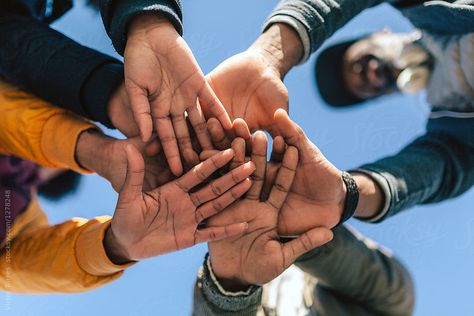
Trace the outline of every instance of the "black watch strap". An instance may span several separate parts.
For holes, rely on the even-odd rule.
[[[358,205],[359,197],[359,189],[352,175],[345,171],[342,171],[342,179],[346,187],[347,192],[344,207],[340,221],[336,226],[339,226],[352,217],[354,214]]]

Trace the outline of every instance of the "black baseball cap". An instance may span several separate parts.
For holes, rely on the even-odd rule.
[[[359,37],[359,38],[339,43],[328,47],[321,51],[317,58],[315,65],[315,77],[319,92],[323,100],[329,105],[338,108],[343,108],[359,104],[365,101],[365,99],[361,99],[348,92],[343,81],[343,58],[348,48],[364,37]]]

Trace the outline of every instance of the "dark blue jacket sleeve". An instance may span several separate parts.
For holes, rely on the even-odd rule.
[[[107,102],[114,91],[123,80],[123,66],[121,62],[113,58],[81,45],[49,27],[42,19],[40,6],[43,1],[12,1],[0,1],[0,77],[56,105],[70,110],[78,114],[110,126],[110,122],[107,113]]]
[[[410,144],[396,155],[362,166],[358,170],[376,174],[386,182],[380,186],[388,186],[388,197],[389,204],[386,213],[374,222],[378,222],[418,204],[425,204],[438,202],[459,196],[473,186],[474,182],[474,118],[441,117],[429,121],[427,127],[427,133]]]
[[[116,50],[119,54],[123,55],[127,38],[127,28],[130,21],[139,14],[152,12],[159,13],[167,17],[181,36],[183,32],[181,4],[179,0],[136,0],[132,1],[128,0],[101,0],[101,13],[105,28],[108,34],[111,39]]]

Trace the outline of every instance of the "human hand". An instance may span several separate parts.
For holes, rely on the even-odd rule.
[[[113,126],[126,136],[129,137],[139,136],[140,132],[138,126],[133,118],[133,113],[131,109],[131,105],[125,87],[124,82],[117,87],[108,102],[107,111],[110,120]]]
[[[177,176],[181,175],[183,171],[180,154],[189,165],[193,166],[199,163],[199,158],[192,146],[185,115],[186,112],[200,145],[203,150],[210,149],[211,145],[207,131],[204,117],[201,108],[209,115],[218,118],[226,129],[230,129],[231,123],[224,108],[205,79],[204,75],[187,44],[167,19],[161,16],[144,14],[134,19],[130,25],[127,43],[124,54],[125,66],[125,86],[131,102],[131,108],[143,141],[149,140],[155,127],[158,137],[162,143],[163,149],[172,173]]]
[[[244,119],[252,131],[263,129],[268,130],[273,136],[274,130],[272,124],[274,112],[279,108],[288,109],[288,92],[278,72],[271,64],[263,53],[249,49],[249,50],[229,58],[208,74],[207,79],[210,85],[225,107],[232,120],[238,118]]]
[[[313,228],[303,234],[296,239],[286,243],[280,241],[277,229],[279,213],[284,203],[295,176],[295,169],[298,163],[298,152],[295,147],[289,146],[285,152],[275,180],[267,199],[262,201],[261,196],[266,170],[266,155],[267,143],[265,133],[257,132],[253,137],[251,160],[255,163],[256,168],[254,173],[252,186],[243,199],[234,203],[223,212],[216,215],[209,220],[208,227],[216,225],[224,225],[237,222],[248,222],[249,226],[246,232],[242,235],[219,241],[209,243],[209,256],[212,268],[220,283],[228,290],[236,291],[247,287],[252,284],[263,284],[275,278],[293,263],[300,255],[329,241],[332,237],[331,231],[326,228]],[[245,144],[242,138],[238,138],[233,141],[232,146],[235,152],[234,165],[238,165],[245,160]]]
[[[280,214],[278,230],[281,235],[297,235],[304,232],[313,227],[322,226],[331,228],[338,224],[342,216],[346,195],[346,188],[342,179],[342,172],[329,162],[320,151],[307,137],[299,126],[291,120],[285,110],[278,110],[274,117],[274,123],[285,143],[298,149],[299,157],[295,178],[289,194]],[[272,157],[277,163],[280,159],[282,150],[280,145],[279,154],[275,153]]]
[[[248,50],[230,58],[223,62],[207,76],[207,80],[216,94],[223,103],[232,119],[243,118],[247,123],[251,131],[262,129],[269,131],[271,135],[275,134],[272,124],[274,112],[279,108],[288,109],[288,91],[282,81],[285,75],[293,65],[297,64],[303,55],[303,47],[298,35],[291,27],[281,23],[276,23],[266,30]]]
[[[76,159],[81,166],[96,173],[109,181],[116,192],[118,192],[125,182],[127,166],[127,157],[125,149],[128,145],[133,145],[140,153],[144,157],[145,165],[144,188],[146,191],[154,189],[161,185],[176,179],[170,171],[158,140],[154,139],[146,143],[141,141],[140,137],[134,137],[127,139],[121,140],[110,137],[94,130],[82,132],[79,138],[76,147]]]
[[[198,225],[204,220],[218,213],[241,196],[249,189],[251,184],[248,178],[255,168],[252,162],[247,163],[235,169],[215,180],[206,186],[191,193],[192,189],[201,184],[216,171],[226,165],[234,157],[234,152],[230,149],[219,153],[195,167],[190,171],[178,179],[151,191],[143,191],[144,167],[144,161],[139,151],[132,144],[127,144],[125,148],[127,159],[127,173],[125,182],[120,191],[116,209],[111,224],[104,241],[107,253],[113,262],[118,263],[149,258],[195,245],[202,242],[213,241],[238,235],[244,232],[248,226],[246,222],[223,224],[198,230]]]

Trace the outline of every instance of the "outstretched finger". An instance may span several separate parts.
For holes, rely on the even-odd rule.
[[[235,135],[235,137],[240,137],[244,139],[246,144],[246,153],[250,153],[252,149],[251,134],[250,130],[246,122],[241,118],[236,118],[233,122],[233,131]]]
[[[206,203],[197,209],[195,214],[196,218],[196,224],[200,223],[205,219],[210,217],[220,212],[247,192],[251,185],[251,181],[247,178],[226,192],[222,195],[215,199]]]
[[[238,138],[233,139],[231,147],[234,151],[234,158],[233,158],[230,166],[231,170],[236,168],[244,164],[245,162],[245,140],[242,138],[238,137]]]
[[[203,151],[213,150],[214,149],[209,132],[207,127],[207,123],[203,113],[200,107],[196,104],[195,104],[187,108],[187,112],[189,121],[190,122],[201,149]]]
[[[240,235],[244,233],[248,228],[248,223],[244,222],[245,223],[240,223],[232,224],[224,226],[216,227],[211,227],[199,230],[196,231],[196,239],[195,237],[196,244],[205,242],[209,242],[216,241]]]
[[[128,202],[141,195],[143,186],[144,172],[144,160],[142,156],[136,147],[128,143],[125,148],[127,159],[127,165],[126,176],[125,181],[120,191],[120,195],[119,199],[123,202]]]
[[[230,148],[231,144],[231,143],[225,132],[225,131],[220,122],[215,118],[210,118],[207,122],[207,127],[211,137],[211,139],[214,145],[217,149],[222,150],[229,148]]]
[[[284,260],[285,269],[294,263],[298,257],[309,251],[321,246],[328,242],[332,240],[333,236],[332,231],[326,228],[321,227],[317,227],[312,229],[301,235],[297,238],[281,245],[282,249]]]
[[[273,140],[271,157],[269,163],[267,163],[267,167],[265,177],[261,198],[263,200],[267,200],[270,191],[275,181],[277,175],[278,169],[283,159],[285,151],[286,145],[282,136],[276,136]]]
[[[280,136],[276,136],[273,140],[271,157],[270,160],[274,162],[281,162],[283,159],[284,154],[286,145],[284,139]]]
[[[141,140],[145,142],[149,140],[152,134],[153,124],[148,96],[146,91],[127,80],[126,83],[126,88],[129,98],[134,119],[138,126],[140,133]]]
[[[255,169],[254,163],[250,162],[245,164],[244,164],[237,168],[232,170],[226,174],[217,179],[213,181],[209,184],[196,192],[190,194],[191,199],[196,206],[198,206],[209,201],[217,198],[222,195],[230,189],[238,184],[243,181],[250,176]]]
[[[300,163],[306,163],[306,161],[314,159],[314,153],[319,154],[319,150],[307,137],[302,129],[294,122],[290,119],[286,111],[280,109],[275,112],[274,118],[275,126],[280,134],[284,139],[287,144],[295,146],[298,150],[300,154]]]
[[[234,155],[233,149],[228,149],[218,153],[201,163],[194,167],[180,178],[176,180],[177,185],[186,192],[190,190],[194,187],[203,182],[211,175],[216,171],[224,166],[229,162],[230,162]]]
[[[193,148],[184,112],[171,113],[174,131],[177,139],[179,149],[184,160],[188,166],[192,167],[196,165],[200,162],[199,157]]]
[[[286,150],[283,159],[281,166],[280,166],[274,183],[271,189],[267,202],[275,208],[275,209],[280,210],[284,203],[291,188],[296,172],[296,168],[298,164],[298,152],[296,148],[290,145]]]
[[[155,124],[156,131],[159,138],[169,166],[172,173],[176,176],[180,176],[183,171],[183,167],[181,162],[180,153],[178,147],[177,141],[172,123],[168,113],[163,112],[158,110],[154,110],[155,106],[153,109],[152,107],[152,112]]]
[[[198,95],[199,100],[199,104],[201,105],[203,111],[207,116],[207,118],[213,117],[217,118],[220,123],[221,123],[224,130],[229,130],[233,127],[229,116],[221,102],[212,89],[208,82],[206,82],[201,90]]]
[[[255,163],[256,168],[251,178],[253,182],[252,186],[247,195],[247,199],[260,200],[266,172],[267,156],[267,138],[264,132],[258,131],[252,136],[252,146],[251,161]]]

